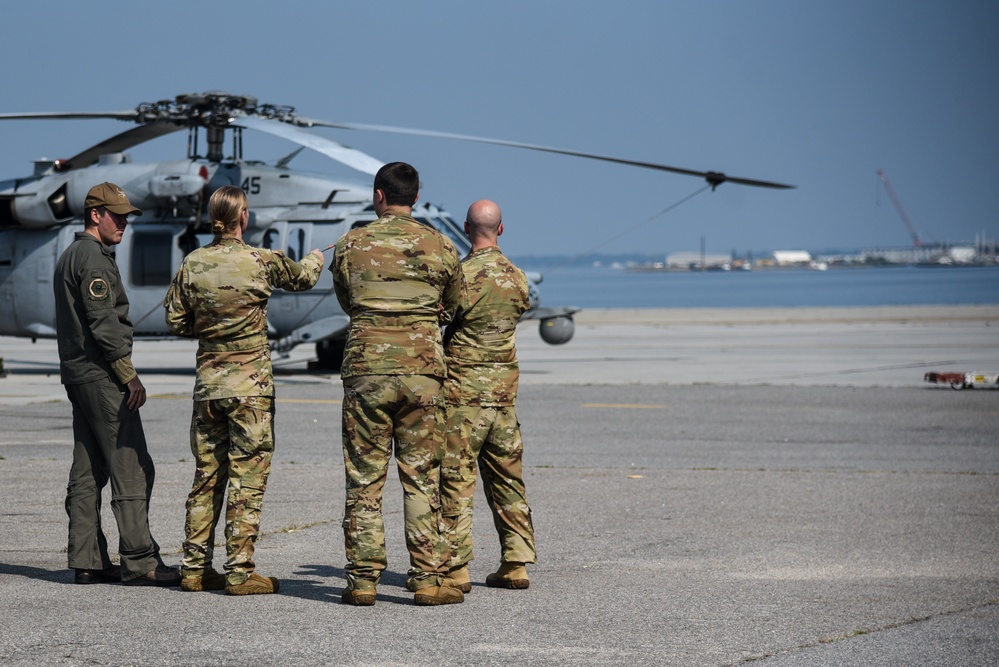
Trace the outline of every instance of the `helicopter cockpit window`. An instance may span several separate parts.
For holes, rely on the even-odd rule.
[[[456,223],[446,215],[442,214],[440,217],[444,227],[452,231],[449,234],[454,241],[458,250],[461,255],[467,254],[471,249],[471,245],[469,240],[462,227]]]
[[[134,233],[132,243],[130,264],[132,284],[136,286],[164,286],[169,284],[172,278],[171,261],[173,237],[170,232]]]
[[[434,228],[446,235],[454,244],[459,254],[463,256],[469,252],[471,247],[467,238],[449,218],[432,216],[428,217],[417,216],[416,219],[423,224]]]
[[[305,228],[301,226],[296,226],[297,228],[290,228],[288,232],[287,246],[285,251],[290,260],[299,261],[310,251],[306,248],[308,234]]]

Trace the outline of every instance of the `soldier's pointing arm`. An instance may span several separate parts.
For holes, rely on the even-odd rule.
[[[302,291],[312,288],[318,281],[324,262],[324,258],[321,252],[314,249],[299,262],[295,262],[279,251],[272,252],[269,270],[273,285],[291,291]]]

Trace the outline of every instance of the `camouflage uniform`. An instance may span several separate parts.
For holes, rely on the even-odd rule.
[[[449,321],[465,292],[459,258],[452,242],[437,231],[416,221],[407,213],[390,207],[377,221],[348,233],[338,241],[331,265],[337,297],[351,319],[341,374],[344,386],[343,415],[343,445],[346,480],[346,495],[343,525],[347,561],[346,572],[349,587],[355,590],[373,589],[387,565],[381,509],[384,484],[394,444],[398,471],[404,494],[405,537],[410,556],[410,588],[415,589],[438,585],[445,575],[447,543],[439,533],[439,467],[442,454],[446,413],[442,390],[445,367],[440,325]]]
[[[514,406],[520,377],[515,347],[516,327],[520,317],[530,306],[527,277],[503,255],[498,247],[492,246],[471,252],[462,263],[467,289],[466,299],[446,343],[448,377],[445,386],[448,408],[447,446],[441,472],[443,525],[451,546],[450,569],[458,568],[473,559],[472,516],[477,462],[483,482],[483,488],[500,540],[502,562],[532,563],[536,561],[533,527],[522,475],[523,445]]]
[[[137,376],[130,361],[134,329],[129,319],[129,305],[112,249],[87,232],[80,232],[56,264],[54,285],[60,373],[73,409],[74,449],[65,505],[69,520],[68,564],[71,569],[102,570],[111,566],[107,544],[100,520],[101,495],[110,478],[112,493],[111,506],[118,525],[122,579],[129,582],[155,569],[160,561],[159,548],[149,532],[148,507],[155,474],[154,465],[148,452],[139,412],[127,409],[128,383]]]
[[[260,521],[260,513],[274,446],[274,387],[267,335],[266,308],[269,297],[276,287],[300,292],[316,285],[322,266],[321,258],[311,253],[297,263],[278,251],[248,247],[240,238],[221,233],[210,244],[189,254],[174,278],[165,301],[167,325],[174,334],[199,338],[190,443],[196,464],[194,482],[186,504],[186,535],[182,573],[193,576],[211,567],[216,529],[228,481],[225,536],[227,549],[226,576],[228,585],[241,585],[254,570],[252,557]]]

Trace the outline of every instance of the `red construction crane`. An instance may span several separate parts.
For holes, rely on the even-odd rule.
[[[924,244],[910,222],[906,213],[895,193],[887,177],[880,168],[876,172],[879,177],[913,241],[914,247],[919,248]]]

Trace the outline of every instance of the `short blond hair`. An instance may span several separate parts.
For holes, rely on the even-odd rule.
[[[241,188],[231,185],[226,185],[215,191],[209,199],[208,211],[213,223],[213,231],[218,232],[236,229],[239,224],[242,211],[248,209],[248,200],[246,194]]]

